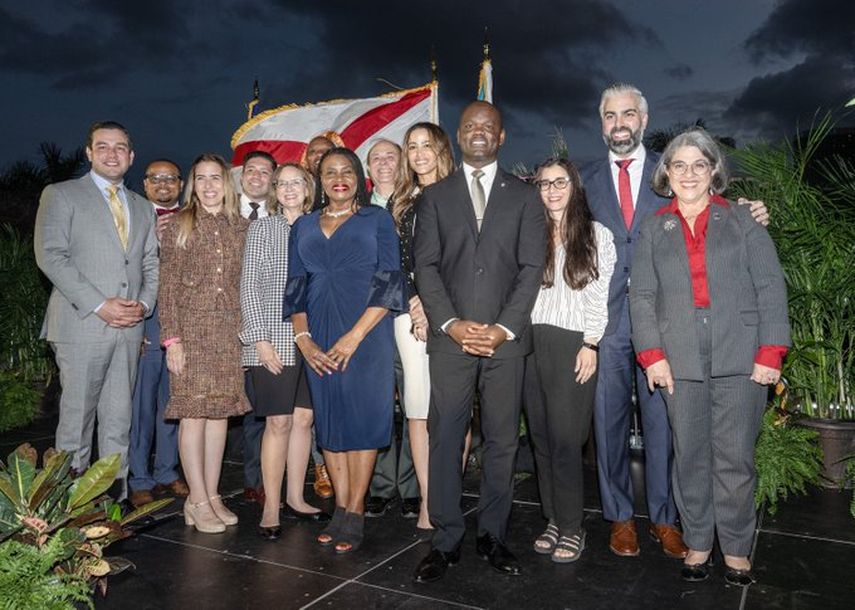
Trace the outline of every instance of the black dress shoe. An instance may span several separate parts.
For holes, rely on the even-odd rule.
[[[401,507],[402,517],[409,519],[416,518],[419,516],[421,500],[417,497],[415,498],[407,498],[403,499]]]
[[[430,583],[440,580],[445,574],[449,566],[453,566],[459,561],[460,555],[460,547],[450,552],[444,552],[434,548],[419,564],[416,569],[414,575],[414,582],[419,583]]]
[[[698,582],[706,580],[709,576],[709,562],[702,562],[704,563],[692,564],[683,564],[681,571],[681,577],[684,581],[691,582]]]
[[[258,526],[258,534],[262,537],[270,541],[274,541],[280,538],[282,530],[280,525],[267,527],[263,526]]]
[[[511,553],[505,545],[494,536],[490,534],[485,534],[478,537],[476,546],[477,554],[483,559],[489,561],[490,565],[497,571],[504,574],[517,576],[521,574],[521,567],[515,556]]]
[[[287,518],[301,520],[301,521],[322,522],[328,522],[331,520],[331,516],[327,512],[322,511],[315,513],[309,513],[298,511],[286,503],[284,507],[284,514]]]
[[[371,496],[365,504],[365,509],[364,514],[368,517],[379,517],[385,514],[395,498],[385,498],[377,496]]]
[[[725,581],[729,584],[736,586],[745,587],[755,583],[756,579],[750,569],[739,569],[726,566]]]

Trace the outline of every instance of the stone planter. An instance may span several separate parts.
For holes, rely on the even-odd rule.
[[[819,444],[823,451],[823,469],[822,474],[825,478],[822,483],[823,487],[834,488],[839,488],[844,481],[846,464],[844,460],[848,456],[855,454],[855,421],[847,420],[816,418],[805,417],[799,420],[798,424],[819,432]],[[852,487],[850,482],[847,488]]]

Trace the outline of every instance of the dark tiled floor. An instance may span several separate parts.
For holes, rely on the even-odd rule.
[[[663,610],[671,608],[712,609],[831,609],[853,607],[852,567],[855,563],[855,523],[848,514],[849,493],[822,489],[783,503],[776,517],[765,515],[759,520],[754,565],[760,582],[745,591],[724,585],[720,561],[709,580],[692,586],[678,579],[679,561],[667,559],[647,536],[643,497],[638,500],[641,557],[620,559],[607,551],[608,527],[599,514],[594,469],[586,473],[586,513],[587,547],[579,563],[559,566],[531,551],[531,542],[544,528],[537,503],[536,481],[531,475],[519,474],[508,542],[523,563],[524,573],[519,579],[499,576],[474,554],[474,536],[478,486],[477,471],[468,474],[463,502],[469,525],[461,562],[439,583],[418,586],[411,581],[412,570],[430,546],[418,540],[414,521],[403,519],[397,509],[366,523],[366,543],[352,556],[339,556],[313,542],[322,527],[283,519],[284,534],[277,544],[264,541],[254,533],[261,511],[241,499],[242,475],[239,462],[229,461],[225,465],[221,489],[242,523],[221,535],[203,535],[184,525],[176,504],[152,526],[109,550],[130,560],[137,568],[110,578],[107,598],[96,599],[97,609],[272,608],[550,608],[591,609],[633,608]],[[26,429],[0,436],[0,453],[5,454],[25,440],[42,449],[51,443],[54,423],[47,418]],[[641,463],[633,464],[634,477],[641,478]],[[306,498],[314,500],[309,486]],[[319,504],[331,510],[330,502]]]

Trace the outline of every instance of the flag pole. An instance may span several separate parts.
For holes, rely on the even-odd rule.
[[[438,91],[439,87],[437,72],[437,62],[435,50],[435,46],[431,44],[431,55],[430,59],[431,77],[431,85],[432,89],[430,113],[431,115],[431,120],[434,124],[439,125]]]
[[[254,81],[253,88],[253,99],[247,103],[247,120],[253,119],[254,110],[256,106],[260,101],[259,95],[260,91],[258,78],[256,77]]]

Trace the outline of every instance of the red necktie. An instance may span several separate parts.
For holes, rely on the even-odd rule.
[[[627,230],[631,228],[634,211],[630,179],[628,167],[635,159],[625,159],[614,161],[619,168],[619,177],[618,181],[619,191],[619,200],[622,213]]]

